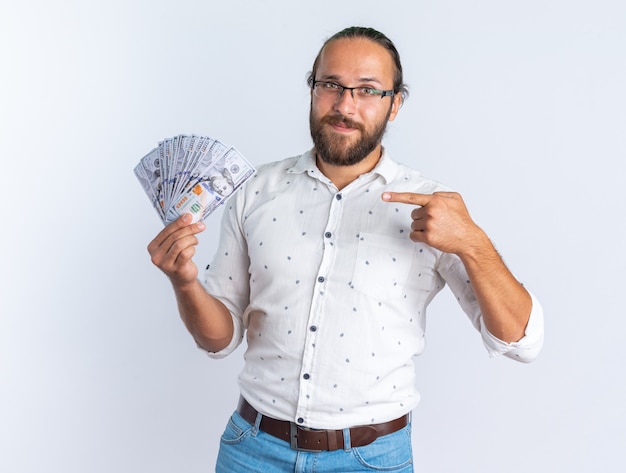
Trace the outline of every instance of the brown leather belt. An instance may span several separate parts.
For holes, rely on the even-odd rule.
[[[289,443],[292,449],[311,452],[330,451],[344,448],[344,441],[343,430],[318,430],[301,427],[292,422],[274,419],[263,415],[260,424],[260,430]],[[405,427],[408,423],[411,415],[407,414],[399,418],[388,422],[354,427],[350,428],[350,446],[357,447],[368,445],[381,436],[395,432]],[[237,410],[241,417],[251,424],[255,424],[258,412],[241,396]]]

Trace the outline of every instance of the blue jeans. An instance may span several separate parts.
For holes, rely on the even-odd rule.
[[[293,450],[288,443],[258,429],[261,417],[257,417],[255,425],[251,425],[235,412],[229,420],[221,438],[215,473],[274,473],[283,472],[287,473],[362,472],[381,472],[413,473],[413,468],[410,424],[398,431],[379,438],[371,444],[361,447],[351,447],[349,443],[349,429],[344,430],[345,445],[343,449],[319,452],[304,452]]]

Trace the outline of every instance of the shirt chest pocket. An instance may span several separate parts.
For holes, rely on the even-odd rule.
[[[405,284],[411,268],[413,255],[415,250],[415,244],[410,240],[368,233],[362,233],[358,244],[357,255],[352,281],[353,287],[360,292],[379,300],[386,300],[403,296]]]

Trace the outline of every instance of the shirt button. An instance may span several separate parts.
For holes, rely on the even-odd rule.
[[[337,200],[341,200],[342,198],[342,194],[336,194],[336,198]]]
[[[323,283],[325,280],[326,279],[322,276],[321,276],[319,277],[318,278],[318,282]]]
[[[300,416],[297,420],[297,423],[300,424],[304,423],[304,419],[301,417]]]
[[[326,232],[325,235],[326,238],[330,238],[332,236],[331,232]]]
[[[306,380],[310,379],[310,375],[307,373],[306,372],[303,376],[304,379]]]
[[[317,326],[314,325],[310,327],[310,331],[312,332],[316,332],[317,330]]]

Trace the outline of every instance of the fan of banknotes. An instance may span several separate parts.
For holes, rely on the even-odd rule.
[[[136,176],[164,224],[172,222],[185,213],[190,213],[194,222],[204,219],[223,203],[248,179],[254,174],[255,168],[235,149],[207,136],[179,135],[160,141],[158,145],[142,158],[134,169]]]

